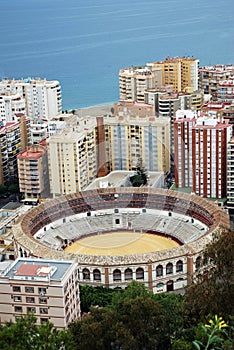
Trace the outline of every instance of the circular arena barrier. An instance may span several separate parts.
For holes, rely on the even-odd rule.
[[[49,259],[72,259],[79,262],[80,284],[101,285],[115,289],[126,288],[127,284],[133,280],[141,281],[156,293],[175,290],[183,288],[190,282],[192,275],[196,268],[196,262],[205,246],[211,239],[213,233],[223,227],[229,228],[229,216],[215,203],[197,196],[169,190],[146,188],[110,188],[86,191],[64,196],[46,201],[20,217],[13,227],[13,232],[16,251],[18,256],[39,257]],[[139,233],[139,237],[145,233],[163,236],[176,242],[176,246],[170,249],[148,251],[140,253],[134,249],[130,252],[121,248],[121,242],[116,255],[110,255],[97,252],[96,254],[84,254],[68,252],[75,242],[91,236],[97,235],[96,242],[101,234],[113,232],[126,231]]]

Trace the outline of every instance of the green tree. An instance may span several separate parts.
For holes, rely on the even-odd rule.
[[[114,310],[107,308],[96,307],[92,307],[87,315],[81,321],[75,322],[69,326],[73,334],[76,345],[76,350],[99,350],[120,349],[120,348],[124,350],[131,349],[132,343],[131,336],[119,319],[118,313]]]
[[[96,287],[85,285],[87,286],[80,286],[80,292],[81,308],[81,312],[88,312],[92,306],[97,306],[101,307],[111,305],[114,294],[118,294],[122,292],[120,291],[102,287]]]
[[[8,187],[8,191],[11,193],[17,193],[19,191],[19,187],[18,184],[12,184]]]
[[[7,188],[4,184],[0,184],[0,194],[2,194],[6,193],[7,189]]]
[[[166,323],[165,329],[165,333],[167,333],[173,339],[183,336],[185,332],[186,322],[186,318],[184,314],[183,313],[183,306],[184,298],[182,295],[178,294],[170,294],[165,293],[161,294],[155,294],[154,297],[155,301],[160,304],[164,311]]]
[[[81,350],[88,350],[101,349],[106,350],[110,349],[133,350],[146,350],[157,349],[159,350],[170,349],[170,335],[165,331],[166,327],[166,318],[162,306],[155,300],[152,292],[146,289],[143,283],[133,282],[121,293],[116,293],[111,304],[106,307],[92,307],[89,313],[84,316],[82,320],[71,325],[71,330],[74,336],[76,343],[76,349]]]
[[[145,185],[147,185],[148,181],[148,175],[146,170],[143,165],[142,160],[141,158],[140,158],[137,164],[136,169],[136,173],[132,176],[130,178],[130,182],[131,182],[133,187],[139,187]]]
[[[129,298],[125,299],[122,304],[119,305],[119,312],[121,316],[121,320],[130,333],[134,341],[134,345],[133,349],[168,349],[170,343],[170,339],[168,335],[165,331],[166,326],[165,317],[162,307],[157,303],[149,296],[147,297],[139,296],[133,299]]]
[[[202,316],[219,314],[228,320],[230,315],[234,315],[234,272],[234,231],[232,230],[221,229],[213,238],[212,242],[207,246],[201,259],[201,262],[197,272],[200,278],[187,289],[185,296],[185,310],[188,315],[193,316],[197,321]]]
[[[16,323],[11,322],[7,322],[0,330],[0,350],[23,350],[27,349],[42,350],[74,350],[74,344],[70,330],[59,330],[54,328],[53,324],[48,322],[41,325],[36,325],[36,319],[33,315],[28,315],[17,320]]]

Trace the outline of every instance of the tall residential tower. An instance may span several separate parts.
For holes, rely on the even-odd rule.
[[[19,94],[20,97],[25,99],[26,107],[26,115],[33,119],[37,117],[44,118],[48,120],[62,112],[62,99],[60,83],[57,81],[48,81],[45,79],[35,79],[30,78],[22,80],[13,80],[3,79],[0,83],[0,95],[13,94]]]

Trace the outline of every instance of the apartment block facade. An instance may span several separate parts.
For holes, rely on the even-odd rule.
[[[187,110],[179,110],[175,113],[174,128],[174,144],[175,148],[174,159],[174,165],[175,185],[180,188],[187,187],[192,187],[193,183],[193,173],[192,168],[193,164],[192,159],[192,129],[197,117],[197,113],[193,111]]]
[[[202,197],[215,198],[223,199],[226,195],[227,189],[227,154],[228,142],[230,141],[232,133],[232,125],[230,125],[228,120],[218,119],[212,119],[205,117],[201,117],[197,119],[196,123],[193,127],[192,133],[193,155],[193,192]]]
[[[29,132],[30,122],[29,118],[23,115],[17,114],[17,121],[11,122],[7,122],[4,126],[0,128],[0,184],[5,184],[5,185],[16,182],[18,178],[17,156],[20,152],[26,148],[29,142]]]
[[[217,118],[221,116],[223,111],[229,108],[230,104],[229,102],[214,101],[210,101],[202,106],[201,108],[201,112],[202,112],[206,115],[212,118]]]
[[[145,99],[144,97],[144,93],[146,89],[151,88],[160,87],[162,80],[161,78],[162,74],[160,70],[152,70],[149,68],[144,66],[142,67],[133,67],[129,68],[121,69],[119,73],[119,81],[120,97],[120,101],[126,101],[144,103]]]
[[[234,212],[234,138],[232,137],[228,144],[227,155],[227,206],[229,210],[229,211],[232,215]]]
[[[80,306],[78,278],[78,267],[76,262],[72,261],[62,261],[41,259],[29,258],[21,258],[15,260],[0,277],[0,303],[1,325],[5,322],[14,322],[19,318],[28,313],[34,314],[39,324],[46,322],[52,322],[56,328],[61,329],[65,328],[69,323],[80,318]]]
[[[84,189],[98,176],[105,176],[109,172],[115,170],[125,170],[130,171],[135,170],[140,158],[142,160],[145,167],[148,171],[163,171],[165,174],[170,171],[170,118],[157,118],[154,116],[150,116],[152,107],[142,113],[139,107],[141,104],[132,103],[133,110],[129,113],[128,109],[131,109],[131,103],[127,103],[125,108],[128,112],[123,109],[123,104],[121,103],[114,107],[119,111],[119,115],[106,117],[79,117],[75,116],[67,123],[67,127],[57,134],[52,136],[47,139],[48,151],[48,161],[50,185],[51,194],[55,197],[64,194],[74,193]]]
[[[119,70],[119,79],[120,101],[134,101],[142,103],[146,102],[144,97],[144,93],[147,89],[160,88],[165,87],[170,89],[175,92],[185,91],[189,88],[191,92],[198,90],[198,74],[199,60],[194,58],[185,57],[181,58],[179,57],[171,58],[167,57],[164,61],[147,63],[145,66],[127,68]]]
[[[234,101],[233,101],[229,104],[225,105],[223,109],[222,109],[220,114],[221,118],[228,119],[229,119],[229,123],[233,125],[233,134],[234,132]]]
[[[27,78],[29,79],[17,80],[13,80],[3,79],[0,83],[0,96],[6,94],[19,94],[21,98],[25,99],[26,107],[26,115],[33,119],[37,117],[44,118],[49,120],[62,112],[62,96],[60,83],[57,81],[48,81],[45,79],[38,79]]]
[[[175,118],[175,183],[177,187],[190,187],[193,193],[203,197],[220,199],[225,197],[227,192],[227,154],[228,144],[232,135],[232,126],[226,118],[226,120],[219,117],[212,117],[204,115],[200,115],[200,112],[192,114],[192,111],[178,111]]]
[[[218,99],[219,101],[228,102],[232,102],[234,99],[234,74],[233,72],[233,76],[227,80],[224,80],[219,83],[218,90]]]
[[[108,163],[108,166],[111,171],[118,170],[125,170],[130,171],[135,170],[140,157],[147,171],[162,171],[166,173],[170,171],[170,118],[156,118],[155,116],[142,118],[138,117],[133,118],[127,117],[117,116],[104,118],[105,128],[106,159]]]
[[[17,157],[19,186],[20,191],[23,195],[25,200],[32,199],[37,199],[45,197],[48,197],[50,192],[49,189],[48,163],[47,158],[47,148],[39,144],[28,147],[25,151],[20,152]]]
[[[78,121],[75,116],[75,121],[68,124],[66,128],[59,133],[50,137],[47,141],[48,149],[48,164],[49,168],[50,190],[54,197],[58,195],[73,193],[85,189],[88,185],[97,175],[97,158],[96,135],[96,119],[90,118],[83,118]]]
[[[227,80],[231,77],[234,76],[234,66],[232,65],[227,65],[217,64],[219,65],[199,67],[199,88],[203,90],[205,94],[211,94],[216,101],[218,98],[218,91],[219,85],[221,81]]]
[[[14,94],[10,92],[9,92],[2,94],[0,92],[0,126],[4,126],[7,122],[12,122],[16,120],[16,114],[25,114],[26,110],[25,99],[21,97],[19,93]]]
[[[155,110],[155,115],[159,117],[169,117],[171,122],[170,121],[170,125],[171,131],[170,129],[171,140],[170,142],[171,146],[171,154],[174,154],[174,118],[176,111],[181,110],[190,110],[195,111],[200,109],[204,102],[204,96],[203,91],[198,90],[191,92],[174,92],[169,88],[159,89],[149,89],[145,91],[145,99],[146,103],[154,106]]]
[[[147,67],[151,67],[151,69],[160,69],[162,72],[162,86],[172,86],[175,92],[185,91],[186,88],[190,88],[192,92],[198,90],[198,76],[199,60],[192,57],[176,57],[172,58],[168,57],[160,62],[152,62],[147,64]]]

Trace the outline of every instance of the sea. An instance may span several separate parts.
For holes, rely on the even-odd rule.
[[[234,0],[120,0],[116,1],[110,0],[0,0],[0,78],[6,77],[10,79],[15,78],[40,77],[49,80],[59,80],[62,88],[63,104],[63,109],[67,110],[111,103],[118,101],[119,97],[118,80],[118,73],[121,68],[144,65],[148,62],[164,60],[167,56],[192,56],[200,60],[200,66],[218,64],[234,63]]]

